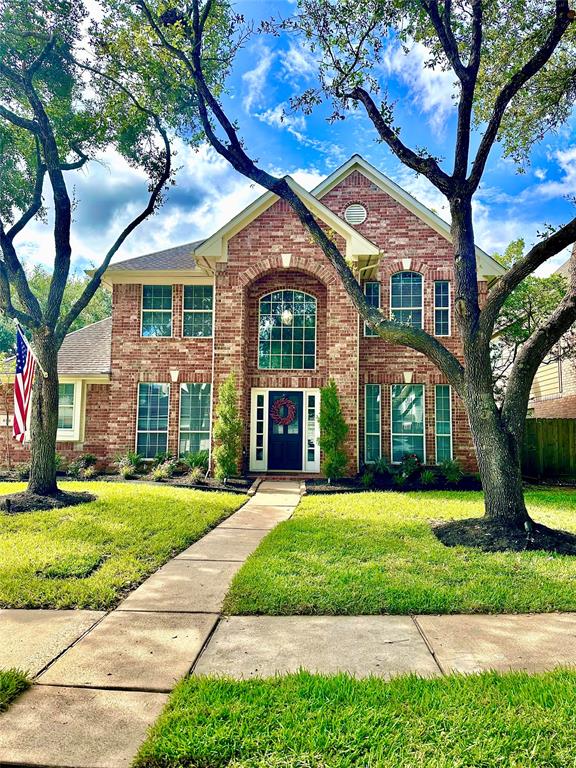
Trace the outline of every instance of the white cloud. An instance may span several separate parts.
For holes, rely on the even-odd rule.
[[[547,174],[547,169],[543,168],[535,168],[534,170],[534,174],[538,179],[542,181],[546,178]]]
[[[554,181],[551,180],[536,186],[533,190],[537,195],[546,199],[571,195],[576,195],[576,144],[564,149],[555,151],[550,159],[555,160],[561,170],[562,178]]]
[[[267,110],[255,115],[260,121],[277,128],[295,129],[304,130],[306,126],[306,122],[304,116],[294,114],[289,112],[290,108],[288,102],[283,102]]]
[[[313,54],[302,45],[301,41],[296,42],[290,41],[288,50],[281,51],[279,55],[282,69],[285,79],[308,78],[314,75],[317,70],[317,63]]]
[[[415,43],[406,55],[400,45],[389,46],[384,58],[384,67],[387,74],[394,74],[408,86],[416,103],[429,117],[430,126],[436,134],[440,134],[450,113],[454,110],[455,76],[451,70],[445,71],[438,67],[426,66],[431,54],[422,43]]]
[[[254,53],[259,54],[259,58],[255,68],[246,72],[242,75],[242,80],[245,86],[246,91],[242,102],[245,112],[250,113],[253,107],[257,107],[261,105],[263,98],[267,77],[274,59],[274,54],[268,46],[264,45],[254,46]]]
[[[176,185],[169,190],[164,206],[133,232],[114,259],[116,261],[204,238],[216,231],[265,191],[239,174],[209,146],[203,145],[196,151],[176,141],[176,163],[180,166],[176,179]],[[106,166],[90,163],[85,171],[68,174],[71,191],[74,185],[76,204],[72,234],[73,270],[78,271],[100,263],[107,249],[122,229],[147,201],[147,183],[142,173],[130,168],[120,156],[111,151],[106,154]],[[18,254],[29,264],[41,263],[49,269],[53,267],[54,252],[50,203],[47,198],[48,224],[36,220],[27,227],[16,242]],[[290,173],[304,188],[311,189],[325,177],[313,167],[270,171],[279,175]]]

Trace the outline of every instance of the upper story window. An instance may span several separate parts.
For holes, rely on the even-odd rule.
[[[184,315],[183,318],[183,336],[188,337],[211,337],[213,332],[213,285],[184,285],[183,304]]]
[[[376,281],[369,281],[364,283],[364,291],[366,298],[366,300],[369,305],[378,309],[380,308],[381,293],[380,288],[380,283]],[[377,337],[378,333],[371,328],[364,322],[364,337]]]
[[[141,325],[142,329],[141,335],[144,337],[170,337],[172,334],[172,286],[158,285],[144,285],[142,296],[142,321]]]
[[[316,334],[317,302],[315,297],[301,291],[291,290],[279,290],[262,296],[259,302],[259,328],[258,367],[262,369],[314,369],[316,365]]]
[[[434,332],[436,336],[450,336],[450,295],[449,282],[444,280],[434,282]]]
[[[421,274],[408,271],[394,274],[391,278],[391,318],[399,323],[419,328],[423,328],[423,279]]]

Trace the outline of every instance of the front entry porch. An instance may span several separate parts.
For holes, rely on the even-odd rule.
[[[319,429],[318,420],[320,401],[320,389],[265,389],[253,388],[251,392],[250,447],[250,472],[289,472],[318,473],[320,469],[320,452],[318,444]]]

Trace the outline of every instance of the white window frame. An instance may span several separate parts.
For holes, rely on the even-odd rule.
[[[421,314],[421,322],[420,329],[424,329],[425,325],[424,309],[425,293],[425,279],[423,274],[414,270],[409,269],[407,270],[400,270],[390,275],[389,282],[389,318],[395,322],[399,322],[394,320],[394,311],[401,311],[420,310]],[[408,307],[409,306],[395,307],[393,308],[392,304],[393,300],[392,285],[393,278],[401,274],[415,274],[419,275],[421,279],[422,295],[421,305]],[[411,325],[407,327],[419,327]],[[406,325],[402,323],[401,325]]]
[[[251,472],[268,471],[268,433],[269,395],[270,391],[277,391],[282,388],[274,387],[272,388],[252,388],[251,393],[250,426],[250,444],[249,459]],[[293,472],[312,473],[320,473],[320,467],[319,428],[320,390],[315,388],[308,389],[296,388],[283,388],[282,392],[301,392],[303,396],[303,410],[302,417],[303,421],[302,458],[302,469]],[[256,460],[256,404],[258,395],[263,395],[264,399],[263,448],[263,460]],[[308,395],[313,395],[315,399],[315,409],[316,415],[313,434],[308,429]],[[307,461],[308,440],[313,439],[315,446],[315,458],[313,462]]]
[[[379,448],[378,453],[378,461],[382,456],[382,386],[378,384],[369,383],[364,385],[364,463],[369,464],[374,463],[374,460],[367,460],[367,451],[368,436],[372,436],[377,435]],[[377,433],[373,432],[368,432],[367,423],[367,406],[368,402],[367,395],[367,388],[370,386],[377,386],[379,391],[378,402],[378,423],[379,429]]]
[[[391,384],[389,389],[390,397],[390,452],[391,464],[400,464],[402,461],[394,461],[393,438],[405,434],[403,433],[393,433],[393,386],[422,386],[422,417],[423,431],[422,435],[423,441],[423,459],[422,463],[426,464],[427,457],[426,446],[426,385],[416,382],[411,382],[410,384],[398,382],[395,384]]]
[[[210,386],[209,426],[208,430],[209,436],[209,448],[208,446],[209,457],[211,454],[212,432],[212,401],[213,389],[212,382],[181,382],[179,387],[178,422],[178,445],[177,454],[179,458],[181,456],[180,447],[182,430],[181,425],[182,388],[185,385],[201,384],[200,385],[206,384]],[[205,430],[184,430],[188,433],[193,434],[201,434],[205,433]],[[208,337],[199,337],[203,339]]]
[[[298,288],[286,287],[281,287],[273,290],[269,290],[258,297],[258,323],[256,353],[256,361],[257,369],[261,371],[300,371],[306,373],[311,373],[317,370],[318,364],[318,296]],[[260,335],[261,313],[261,302],[267,296],[277,292],[283,292],[286,291],[299,292],[310,298],[314,299],[315,303],[314,348],[314,368],[264,368],[260,366]],[[303,342],[310,341],[306,339],[304,334]],[[292,352],[292,358],[295,353]]]
[[[435,444],[435,460],[437,465],[441,463],[438,460],[438,437],[446,437],[446,435],[438,435],[437,428],[437,392],[438,386],[447,386],[449,391],[449,406],[450,428],[450,460],[453,460],[454,456],[453,445],[453,426],[452,391],[451,385],[447,384],[440,384],[434,386],[434,422]]]
[[[140,337],[147,340],[149,339],[170,338],[174,338],[174,285],[167,285],[166,283],[142,284],[141,286],[140,311]],[[166,336],[155,335],[153,336],[144,336],[143,332],[144,318],[144,312],[148,313],[158,311],[162,311],[166,312],[169,310],[164,310],[144,309],[144,289],[148,287],[171,287],[171,307],[170,311],[171,319],[170,323],[171,329],[170,335]]]
[[[182,338],[189,339],[212,339],[214,336],[214,315],[215,293],[215,287],[213,283],[191,283],[182,286]],[[184,308],[186,288],[195,287],[206,287],[208,286],[212,288],[212,310],[198,309],[186,309]],[[211,314],[211,336],[189,336],[184,334],[185,318],[187,314],[195,314],[198,313]]]
[[[364,282],[363,289],[364,294],[366,297],[366,289],[367,285],[372,284],[378,284],[378,307],[373,307],[381,311],[382,297],[382,286],[380,280],[368,280]],[[371,331],[371,330],[365,321],[363,324],[363,336],[366,338],[379,338],[378,334]]]
[[[72,429],[58,429],[56,438],[57,442],[80,442],[80,436],[81,424],[83,393],[82,381],[60,378],[58,384],[72,384],[74,388],[73,392]]]
[[[434,313],[433,317],[434,329],[434,335],[440,338],[445,337],[449,337],[452,335],[451,318],[451,281],[442,279],[442,280],[434,280]],[[448,286],[448,307],[436,307],[436,283],[445,282]],[[448,311],[448,334],[442,334],[436,333],[436,311]]]
[[[138,435],[142,430],[138,430],[139,412],[139,392],[141,384],[161,384],[168,387],[168,414],[166,434],[166,450],[169,450],[170,440],[170,435],[171,413],[170,409],[171,405],[171,386],[169,382],[147,381],[138,381],[136,388],[136,412],[135,435],[134,448],[135,452],[138,452]],[[150,457],[143,459],[146,461],[150,461],[155,457]],[[150,432],[147,429],[146,432]]]

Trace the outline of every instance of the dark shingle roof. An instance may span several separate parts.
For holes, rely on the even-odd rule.
[[[111,370],[112,317],[109,317],[66,335],[58,355],[58,368],[60,376],[84,376],[109,374]]]
[[[119,271],[166,270],[193,269],[196,265],[192,254],[196,247],[201,244],[204,240],[200,240],[190,243],[177,246],[164,250],[140,256],[123,261],[111,264],[107,271],[114,272]]]

